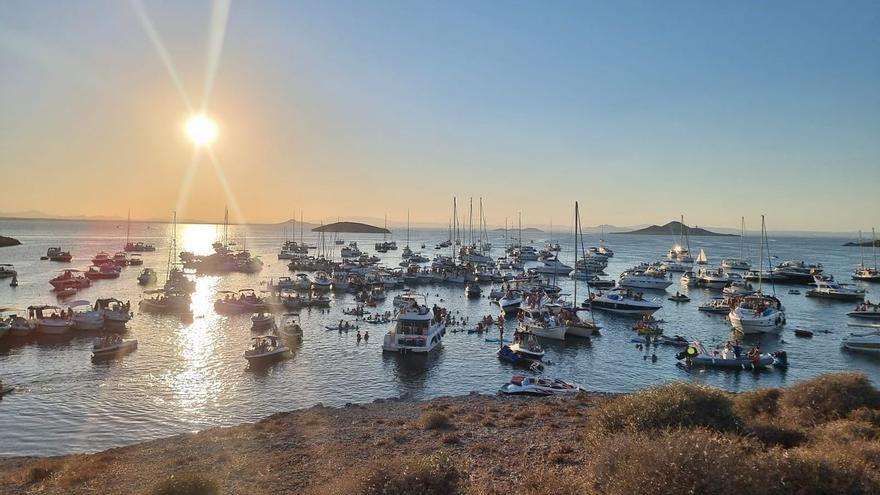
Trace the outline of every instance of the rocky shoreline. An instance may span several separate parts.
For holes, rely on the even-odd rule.
[[[487,494],[678,493],[876,493],[880,485],[880,393],[860,374],[827,375],[786,389],[769,389],[733,395],[699,385],[674,384],[621,396],[593,393],[570,397],[531,398],[476,395],[437,398],[429,401],[379,400],[369,404],[331,408],[320,406],[271,416],[256,423],[211,429],[85,455],[0,459],[0,494],[26,494],[197,494],[344,493],[348,494],[459,493]]]
[[[8,247],[12,246],[21,245],[20,241],[14,238],[9,237],[0,235],[0,247]]]

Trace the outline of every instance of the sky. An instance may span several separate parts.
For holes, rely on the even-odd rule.
[[[366,217],[403,221],[447,223],[453,198],[484,197],[489,224],[501,225],[521,211],[525,224],[570,223],[574,201],[579,201],[585,225],[664,223],[684,214],[689,224],[737,227],[742,215],[752,227],[764,213],[771,229],[853,231],[880,224],[880,1],[609,2],[605,1],[258,1],[0,0],[0,168],[5,186],[0,199],[0,213],[40,211],[50,215],[124,216],[130,208],[133,218],[168,218],[174,209],[181,218],[218,220],[228,204],[233,222],[280,222],[301,211],[307,220]],[[208,148],[195,148],[182,131],[188,117],[202,110],[218,123],[218,139]]]

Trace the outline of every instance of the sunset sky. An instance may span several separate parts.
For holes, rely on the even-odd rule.
[[[453,197],[484,196],[490,223],[497,225],[520,210],[530,223],[567,222],[575,199],[581,202],[586,224],[664,223],[684,213],[691,224],[737,227],[742,214],[752,221],[765,212],[774,229],[851,231],[880,224],[880,2],[613,2],[241,1],[36,1],[0,1],[0,166],[4,184],[0,214],[38,210],[51,215],[125,215],[129,207],[136,218],[167,218],[175,207],[182,218],[220,219],[228,203],[234,220],[277,223],[303,208],[307,220],[354,216],[405,220],[408,207],[414,221],[446,223]],[[195,149],[183,131],[187,118],[202,107],[208,93],[206,113],[218,124],[218,139],[208,148]]]

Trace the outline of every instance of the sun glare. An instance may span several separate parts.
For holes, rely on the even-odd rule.
[[[209,144],[215,140],[217,136],[217,126],[215,122],[204,115],[194,115],[186,122],[185,130],[187,135],[193,143],[200,146],[204,146]]]

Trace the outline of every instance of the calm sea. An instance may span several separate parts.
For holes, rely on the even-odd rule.
[[[440,350],[427,359],[403,359],[381,353],[383,326],[369,326],[370,343],[356,343],[355,333],[341,334],[323,328],[342,319],[342,308],[354,306],[352,295],[336,296],[329,314],[302,311],[305,340],[291,358],[261,372],[250,371],[241,355],[251,336],[249,315],[219,316],[212,309],[218,290],[261,289],[270,278],[290,274],[285,263],[275,258],[284,234],[281,227],[230,227],[230,238],[263,258],[266,268],[256,275],[199,276],[193,300],[195,317],[189,324],[172,317],[136,314],[126,337],[139,339],[138,351],[114,361],[94,365],[90,359],[91,336],[75,336],[53,341],[0,342],[0,379],[19,388],[0,401],[0,455],[41,455],[95,451],[179,433],[254,420],[274,413],[318,404],[333,405],[404,396],[420,399],[478,391],[492,394],[517,371],[495,358],[496,345],[475,334],[448,333]],[[788,286],[777,290],[788,311],[788,325],[782,334],[760,339],[763,350],[786,349],[791,364],[787,371],[774,370],[763,372],[687,371],[677,367],[673,348],[658,348],[656,363],[630,343],[632,320],[596,314],[604,335],[587,341],[546,342],[548,365],[546,373],[575,380],[596,391],[624,392],[675,379],[706,383],[733,391],[790,384],[828,371],[863,371],[876,382],[880,374],[880,360],[841,351],[840,340],[846,332],[848,303],[829,302],[788,294]],[[0,249],[0,263],[13,263],[20,274],[17,289],[0,282],[0,306],[14,307],[57,302],[47,281],[64,265],[39,260],[49,246],[60,246],[75,256],[69,267],[84,268],[98,251],[120,251],[126,235],[125,223],[101,222],[0,221],[0,233],[21,239],[23,246]],[[823,263],[828,271],[844,282],[859,259],[859,248],[843,247],[844,238],[770,237],[771,254],[781,259],[801,259]],[[692,302],[679,305],[666,301],[656,317],[666,320],[666,334],[681,334],[710,343],[722,342],[731,330],[723,316],[701,314],[696,307],[715,293],[691,289]],[[672,236],[605,235],[615,254],[606,271],[613,277],[634,264],[661,258],[673,242]],[[461,287],[431,286],[418,289],[435,302],[472,321],[496,311],[487,300],[467,300]],[[142,293],[136,281],[140,268],[128,267],[119,279],[98,281],[75,298],[113,297],[132,301],[134,308]],[[169,225],[133,223],[131,238],[156,243],[158,251],[144,254],[145,265],[163,272],[167,258]],[[178,225],[179,248],[207,254],[221,229],[213,225]],[[694,253],[704,247],[712,262],[739,255],[738,237],[707,237],[690,239]],[[433,258],[434,245],[447,236],[445,231],[412,230],[410,245]],[[341,235],[347,241],[356,241],[370,253],[379,236]],[[571,236],[559,235],[563,261],[572,262]],[[492,232],[493,256],[503,255],[504,234]],[[797,326],[817,331],[813,339],[794,338],[793,331]],[[524,241],[542,246],[549,236],[545,234],[524,235]],[[398,266],[400,250],[381,255],[387,265]],[[757,261],[758,238],[747,238],[753,260]],[[880,285],[866,286],[871,300],[880,299]],[[558,284],[571,294],[572,281],[560,277]],[[392,292],[380,310],[392,309]],[[404,231],[395,236],[401,248],[406,239]],[[306,241],[319,244],[319,239],[306,233]],[[596,235],[586,238],[591,246],[599,243]],[[579,287],[578,299],[583,300],[584,288]],[[668,291],[679,290],[677,281]]]

